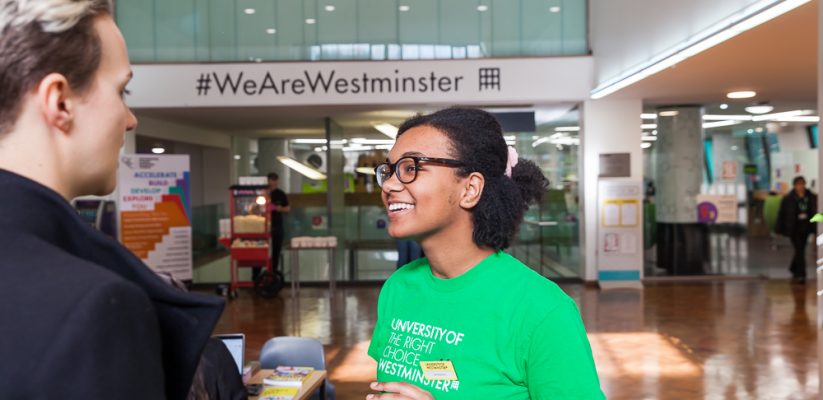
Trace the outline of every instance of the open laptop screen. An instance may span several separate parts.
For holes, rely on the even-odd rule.
[[[238,371],[242,376],[244,363],[244,346],[245,338],[244,334],[224,334],[214,336],[222,341],[229,351],[238,367]]]

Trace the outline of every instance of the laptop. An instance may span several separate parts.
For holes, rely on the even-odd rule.
[[[222,334],[213,336],[223,342],[223,343],[229,351],[237,365],[239,374],[242,375],[244,366],[244,358],[245,336],[244,334]]]

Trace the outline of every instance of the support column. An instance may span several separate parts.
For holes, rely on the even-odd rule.
[[[704,160],[704,138],[702,124],[702,108],[697,106],[661,108],[658,114],[657,162],[655,182],[657,192],[655,197],[658,228],[657,253],[658,267],[667,269],[671,275],[694,275],[703,273],[703,262],[708,249],[706,241],[705,226],[698,224],[697,217],[697,200],[703,180]]]
[[[641,119],[642,103],[640,99],[622,100],[603,99],[584,102],[582,112],[581,151],[583,156],[581,195],[584,200],[581,239],[585,250],[583,278],[587,281],[599,281],[600,251],[598,233],[601,226],[600,193],[598,187],[602,182],[624,183],[628,185],[642,185],[643,170],[641,140]],[[624,177],[601,177],[600,159],[602,154],[627,154],[629,158],[629,171]],[[638,277],[629,279],[634,281],[636,287],[643,268],[642,245],[642,208],[638,216],[640,233],[637,237],[637,252],[631,255],[632,259],[630,269],[637,271]],[[625,254],[630,253],[627,245]]]

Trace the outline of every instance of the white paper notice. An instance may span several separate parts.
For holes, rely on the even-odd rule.
[[[633,203],[623,203],[621,207],[621,218],[620,225],[627,227],[634,226],[638,225],[638,209],[637,204],[632,202]]]
[[[616,204],[605,204],[603,211],[604,215],[603,222],[604,226],[615,226],[619,225],[620,221],[620,207]]]
[[[618,252],[620,246],[620,242],[619,235],[615,233],[610,233],[605,235],[604,248],[604,252],[609,253],[614,253]]]
[[[620,252],[623,254],[637,254],[637,244],[638,246],[637,236],[633,234],[622,234],[620,240],[620,248],[621,246]]]

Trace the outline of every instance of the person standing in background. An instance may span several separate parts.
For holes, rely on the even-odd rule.
[[[798,176],[793,181],[793,190],[783,198],[780,205],[775,232],[790,239],[794,248],[794,254],[789,269],[792,274],[792,281],[798,283],[804,283],[806,279],[806,249],[809,235],[815,233],[815,226],[810,220],[817,212],[817,196],[806,188],[806,182],[803,176]]]
[[[279,175],[273,172],[268,174],[269,195],[269,199],[271,207],[271,249],[272,265],[273,271],[277,271],[283,242],[285,238],[284,225],[283,221],[285,213],[290,211],[288,198],[285,192],[279,188]]]

